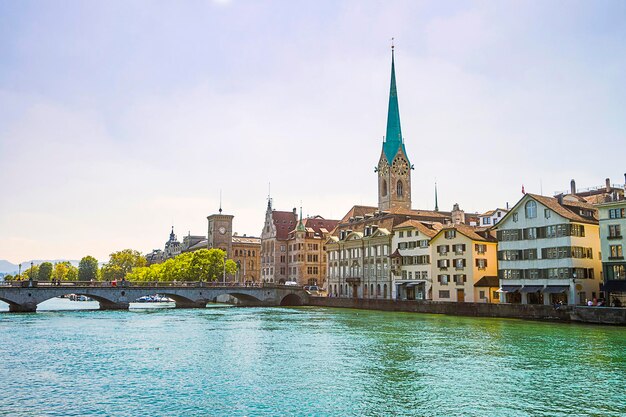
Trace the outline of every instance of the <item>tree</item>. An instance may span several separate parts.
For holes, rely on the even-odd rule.
[[[74,280],[78,280],[78,269],[69,262],[65,261],[61,262],[55,264],[53,268],[52,275],[52,279],[57,280],[65,281]]]
[[[52,263],[48,262],[43,262],[39,267],[38,276],[38,280],[41,281],[48,281],[50,280],[52,275],[53,267]]]
[[[13,275],[9,274],[4,276],[4,280],[8,282],[11,281],[12,281],[16,278]]]
[[[101,278],[108,281],[115,280],[119,280],[123,278],[136,267],[144,267],[147,262],[145,257],[141,255],[141,253],[137,251],[129,249],[111,253],[109,262],[102,267],[101,272]]]
[[[34,265],[22,272],[22,279],[27,280],[37,280],[39,267],[38,265]]]
[[[96,280],[98,277],[98,263],[97,259],[91,256],[84,256],[80,261],[78,269],[78,281],[87,281]]]

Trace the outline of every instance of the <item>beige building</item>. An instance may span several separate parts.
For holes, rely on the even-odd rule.
[[[308,217],[303,220],[302,215],[295,229],[289,233],[287,241],[288,256],[288,269],[289,281],[296,282],[300,285],[304,286],[309,285],[316,285],[322,287],[326,285],[327,265],[326,253],[324,245],[330,234],[330,231],[334,230],[339,221],[335,220],[328,220],[320,216]]]
[[[472,227],[464,224],[445,225],[430,241],[433,252],[433,275],[432,292],[434,301],[494,303],[499,302],[499,298],[497,278],[497,241],[487,228]]]
[[[256,283],[260,282],[260,266],[261,238],[244,235],[240,236],[236,233],[234,233],[231,240],[232,258],[238,265],[238,272],[235,281],[242,283]]]

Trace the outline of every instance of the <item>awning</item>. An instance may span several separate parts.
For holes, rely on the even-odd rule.
[[[613,292],[626,292],[626,280],[610,280],[601,285],[601,289],[602,291]]]
[[[499,287],[499,280],[497,276],[484,276],[474,284],[474,287]]]
[[[544,290],[543,288],[543,293],[550,294],[564,293],[565,292],[569,290],[569,286],[552,286],[548,285]]]
[[[516,292],[520,290],[521,289],[521,285],[504,285],[497,291],[504,292]]]
[[[423,281],[419,282],[411,282],[403,284],[407,288],[414,287],[423,283]]]
[[[525,286],[519,291],[522,293],[532,293],[541,291],[543,288],[543,286]]]

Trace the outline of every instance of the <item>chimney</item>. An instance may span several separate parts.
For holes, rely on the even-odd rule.
[[[509,203],[507,200],[506,205],[506,209],[509,210]]]
[[[563,203],[563,195],[562,193],[557,196],[557,197],[559,205],[562,205]],[[572,181],[573,183],[573,180]]]
[[[571,193],[572,194],[576,194],[576,186],[575,181],[573,178],[570,183]]]
[[[610,192],[611,188],[610,178],[606,178],[605,181],[606,188],[606,192]]]

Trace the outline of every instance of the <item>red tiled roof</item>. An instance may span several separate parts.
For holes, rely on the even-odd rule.
[[[286,240],[290,231],[291,231],[296,227],[297,223],[297,216],[294,212],[290,211],[281,211],[273,210],[272,213],[272,218],[274,225],[276,229],[276,239],[281,240]]]
[[[339,220],[324,219],[319,216],[314,216],[316,217],[311,217],[303,219],[304,226],[308,229],[313,229],[314,233],[324,234],[320,229],[324,229],[329,232],[335,228],[339,222]]]

